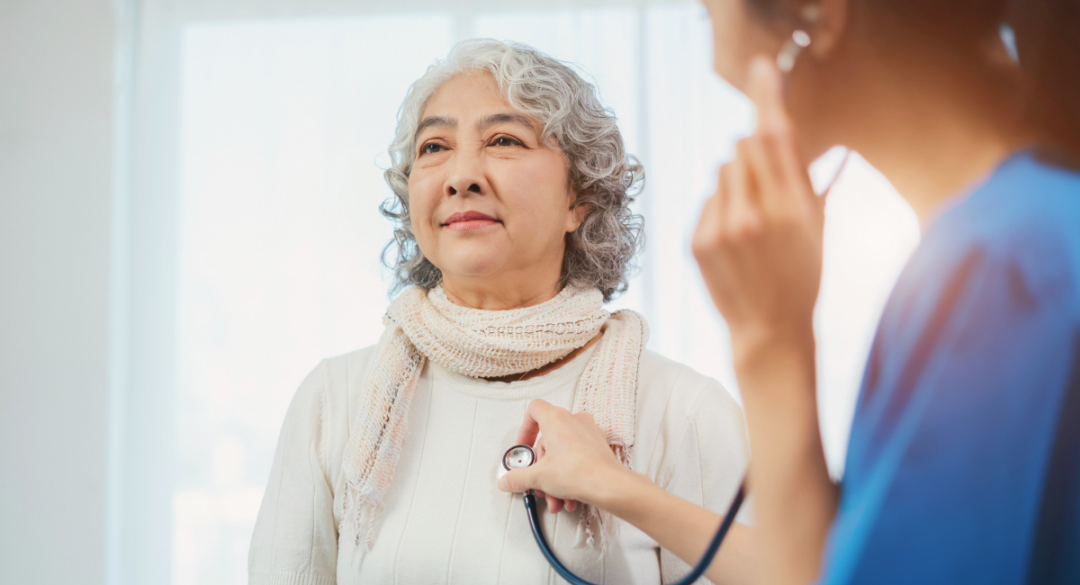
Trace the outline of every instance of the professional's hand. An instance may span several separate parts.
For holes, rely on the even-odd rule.
[[[770,60],[759,57],[751,64],[749,95],[756,105],[758,121],[755,133],[739,142],[735,159],[721,167],[717,191],[706,203],[693,239],[693,252],[712,297],[729,326],[736,357],[786,337],[812,335],[812,314],[820,284],[822,260],[823,199],[816,197],[796,147],[794,131],[783,101],[781,74]]]
[[[575,500],[600,506],[606,490],[613,484],[612,478],[628,471],[618,460],[608,444],[603,432],[597,427],[591,415],[583,412],[572,414],[541,399],[531,401],[516,439],[517,444],[536,445],[537,462],[527,468],[511,470],[498,481],[498,488],[503,491],[522,492],[531,489],[541,492],[547,499],[549,509],[557,513],[565,505],[570,511],[576,507]],[[537,445],[537,436],[543,434]]]
[[[759,563],[764,583],[810,583],[820,574],[820,559],[839,496],[831,482],[823,454],[816,408],[816,375],[812,316],[822,274],[823,200],[814,193],[797,147],[795,132],[784,105],[781,75],[770,59],[758,57],[751,66],[748,94],[757,107],[758,125],[753,135],[739,143],[735,159],[721,169],[717,192],[705,205],[692,248],[712,297],[730,327],[736,374],[744,401],[752,452],[748,481],[754,496],[755,529],[760,538]]]

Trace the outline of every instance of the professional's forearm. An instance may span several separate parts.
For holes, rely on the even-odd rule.
[[[692,566],[698,563],[722,521],[721,515],[682,499],[661,489],[644,475],[625,471],[608,482],[610,489],[603,497],[602,507],[638,528],[657,541],[661,546]],[[707,578],[718,585],[745,585],[758,582],[756,575],[758,564],[754,556],[753,529],[737,523],[731,528],[713,562],[705,574]]]
[[[836,511],[838,493],[828,474],[821,443],[816,403],[813,332],[804,335],[785,338],[751,347],[736,348],[736,369],[747,415],[752,454],[748,487],[754,495],[755,524],[759,534],[765,581],[770,585],[804,585],[818,578],[826,539]]]

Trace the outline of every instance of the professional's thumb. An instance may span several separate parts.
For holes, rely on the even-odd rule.
[[[533,467],[529,467],[510,470],[498,480],[497,486],[500,491],[519,493],[535,488],[535,475]]]

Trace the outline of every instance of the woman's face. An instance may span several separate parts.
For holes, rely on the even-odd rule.
[[[488,73],[460,74],[446,81],[429,99],[423,111],[416,139],[416,157],[408,182],[411,224],[417,242],[425,257],[443,272],[443,283],[449,293],[453,287],[492,287],[502,289],[543,288],[536,294],[556,293],[567,233],[577,229],[581,222],[572,206],[576,196],[569,186],[567,158],[560,149],[542,143],[539,124],[513,109],[501,95],[495,79]]]

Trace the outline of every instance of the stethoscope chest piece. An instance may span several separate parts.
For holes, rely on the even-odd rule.
[[[531,489],[524,494],[523,500],[530,527],[537,545],[554,570],[571,585],[594,585],[571,572],[555,555],[543,533],[536,497]],[[671,585],[690,585],[703,575],[706,569],[710,564],[734,519],[744,499],[744,487],[740,486],[735,498],[701,560],[687,576]],[[528,445],[515,445],[505,452],[501,462],[504,473],[514,469],[526,468],[534,464],[536,460],[535,452]]]
[[[526,445],[515,445],[506,451],[502,459],[502,466],[507,471],[514,469],[529,467],[535,462],[535,454],[532,448]]]

